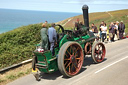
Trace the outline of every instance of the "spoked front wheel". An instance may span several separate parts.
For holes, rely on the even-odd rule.
[[[106,53],[106,50],[104,44],[101,42],[94,42],[92,49],[92,57],[95,63],[99,63],[103,61]]]
[[[64,44],[63,45],[60,49],[58,56],[58,67],[61,73],[65,76],[71,77],[77,74],[80,70],[82,66],[84,58],[83,50],[79,43],[75,42],[67,42]]]

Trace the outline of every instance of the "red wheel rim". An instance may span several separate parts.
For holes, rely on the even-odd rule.
[[[92,47],[90,43],[86,43],[85,48],[84,49],[86,54],[89,54],[91,51]]]
[[[106,51],[105,50],[105,46],[101,43],[100,43],[95,46],[94,55],[96,61],[98,62],[102,62],[105,56]]]
[[[64,64],[65,70],[68,75],[72,75],[72,76],[77,74],[81,68],[83,63],[83,53],[81,47],[77,44],[74,44],[70,45],[67,49],[65,53],[64,60]]]

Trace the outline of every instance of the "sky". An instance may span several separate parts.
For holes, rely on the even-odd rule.
[[[115,10],[128,9],[128,0],[0,0],[0,8],[10,9],[14,9],[29,10],[45,11],[49,11],[64,12],[71,12],[82,13],[82,9],[81,9],[84,4],[88,5],[89,7],[89,13],[96,12],[102,12],[111,11]]]

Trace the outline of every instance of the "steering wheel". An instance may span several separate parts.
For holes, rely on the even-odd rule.
[[[63,37],[64,35],[64,29],[61,25],[57,24],[56,27],[58,26],[58,29],[56,29],[57,32],[58,44],[59,42]]]
[[[64,29],[61,25],[57,24],[58,25],[55,25],[60,27],[56,30],[58,34],[64,34]]]

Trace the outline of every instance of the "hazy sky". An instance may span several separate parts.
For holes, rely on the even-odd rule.
[[[84,4],[87,4],[89,7],[89,12],[97,12],[108,11],[117,10],[124,9],[128,9],[128,0],[0,0],[0,8],[15,9],[31,10],[36,10],[47,11],[51,11],[66,12],[75,12],[82,13],[82,10],[81,9]]]

